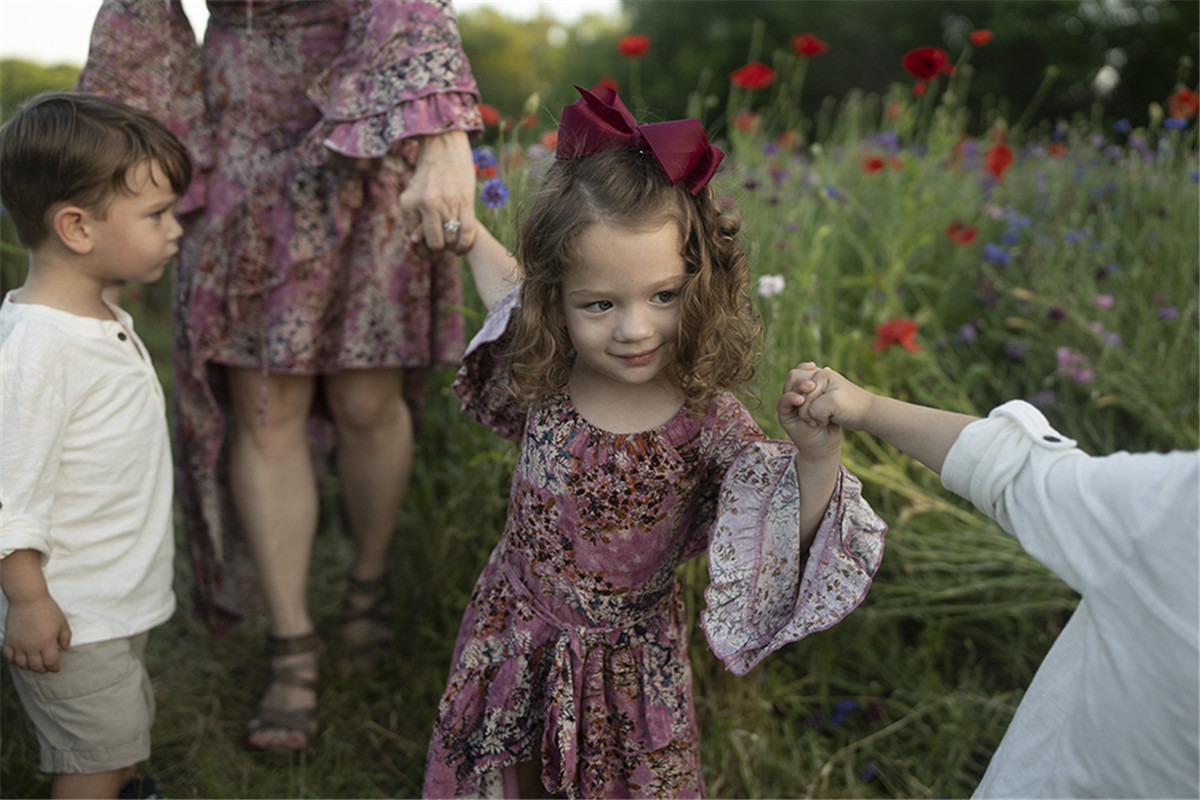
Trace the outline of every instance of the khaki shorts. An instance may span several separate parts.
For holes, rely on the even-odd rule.
[[[147,633],[135,636],[76,646],[60,652],[60,672],[40,674],[10,666],[9,672],[20,700],[36,730],[40,746],[40,767],[42,771],[60,774],[88,774],[126,768],[147,759],[150,754],[150,730],[155,714],[155,702],[150,679],[143,662]]]

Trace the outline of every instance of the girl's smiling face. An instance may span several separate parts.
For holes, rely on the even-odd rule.
[[[612,389],[629,388],[668,380],[680,323],[680,295],[686,276],[681,233],[676,222],[671,221],[649,228],[614,227],[598,222],[580,236],[577,260],[567,272],[562,287],[564,318],[576,357],[573,368],[574,378],[585,378],[591,386]]]

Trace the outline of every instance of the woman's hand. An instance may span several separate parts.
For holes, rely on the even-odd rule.
[[[449,131],[442,134],[421,137],[415,172],[399,200],[411,243],[420,251],[429,254],[450,250],[459,254],[471,248],[476,235],[475,208],[475,170],[468,135],[463,131]]]

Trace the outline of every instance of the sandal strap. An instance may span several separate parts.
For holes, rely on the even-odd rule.
[[[317,674],[320,670],[319,655],[322,649],[322,641],[315,631],[311,633],[293,637],[268,636],[268,654],[271,682],[285,685],[296,688],[315,691],[318,687]],[[284,664],[279,663],[280,659],[307,655],[314,655],[316,663],[310,663],[306,660]]]
[[[275,658],[314,653],[318,653],[323,645],[317,632],[313,631],[307,634],[302,634],[297,636],[283,637],[268,634],[267,641],[268,658]]]
[[[366,581],[347,575],[348,588],[369,598],[368,604],[359,608],[350,608],[348,597],[340,615],[342,624],[363,620],[386,624],[391,623],[390,600],[392,595],[386,573],[377,579]]]

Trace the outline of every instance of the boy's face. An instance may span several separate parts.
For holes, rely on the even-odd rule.
[[[160,278],[166,265],[178,251],[177,241],[183,230],[174,216],[173,207],[177,198],[158,161],[149,161],[132,168],[127,178],[132,194],[120,193],[112,200],[103,219],[93,218],[91,225],[95,243],[89,259],[95,276],[105,280],[130,280],[138,282],[152,282]]]

